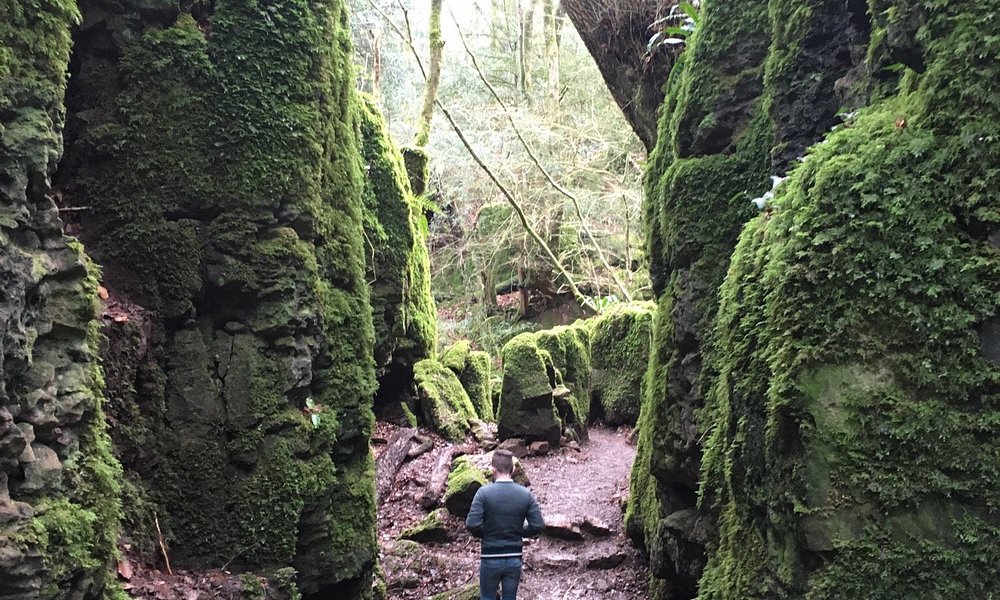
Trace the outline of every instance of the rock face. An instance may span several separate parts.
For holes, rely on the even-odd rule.
[[[138,484],[158,506],[160,520],[170,532],[173,559],[181,564],[222,564],[237,555],[233,565],[251,570],[294,566],[304,596],[358,598],[367,593],[376,556],[372,461],[368,445],[375,380],[374,343],[362,230],[362,161],[344,2],[290,0],[267,6],[251,3],[196,3],[188,12],[168,3],[153,9],[148,2],[80,2],[84,20],[75,40],[67,154],[58,179],[78,203],[93,207],[83,224],[95,256],[105,267],[112,292],[145,309],[139,332],[120,325],[109,328],[109,370],[116,372],[118,412],[114,432]],[[146,348],[138,370],[123,345]]]
[[[758,3],[704,0],[696,33],[681,56],[668,86],[658,140],[647,178],[648,242],[658,306],[628,514],[629,533],[649,551],[654,577],[650,598],[875,598],[985,596],[999,581],[982,561],[996,561],[997,517],[984,508],[996,504],[994,441],[982,435],[984,424],[997,418],[1000,372],[984,350],[983,333],[1000,303],[1000,262],[989,236],[998,229],[996,172],[980,167],[996,161],[1000,102],[992,87],[997,61],[962,61],[952,49],[973,47],[984,33],[972,24],[988,22],[996,34],[996,6],[964,0],[936,8],[910,0],[858,2],[779,0],[764,15]],[[767,175],[789,175],[757,217],[750,201],[771,189]],[[820,144],[838,106],[863,107]],[[994,44],[982,47],[983,56],[998,55]],[[695,507],[699,484],[702,511]]]
[[[635,424],[638,418],[643,394],[643,381],[648,361],[652,321],[654,309],[652,305],[633,304],[617,307],[594,319],[591,328],[591,344],[592,370],[590,394],[592,407],[601,412],[600,416],[608,425]]]
[[[79,17],[74,3],[60,1],[28,6],[8,2],[0,5],[0,297],[0,599],[70,598],[93,599],[119,597],[122,592],[110,575],[120,516],[121,469],[112,454],[103,415],[103,380],[97,361],[97,269],[85,258],[81,244],[63,234],[63,223],[50,195],[50,179],[62,152],[63,100],[71,41],[70,29]]]
[[[436,311],[430,288],[430,266],[426,242],[427,224],[420,201],[411,190],[402,155],[391,139],[383,119],[373,99],[361,94],[359,111],[362,142],[362,155],[365,162],[365,184],[363,189],[365,238],[369,247],[365,254],[367,279],[371,284],[371,297],[375,334],[375,358],[381,384],[391,387],[393,383],[407,380],[415,363],[434,354],[437,335]],[[389,395],[398,390],[388,389]]]

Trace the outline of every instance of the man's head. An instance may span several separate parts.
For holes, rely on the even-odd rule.
[[[500,449],[493,452],[491,464],[495,478],[510,478],[513,471],[513,456],[510,451]]]

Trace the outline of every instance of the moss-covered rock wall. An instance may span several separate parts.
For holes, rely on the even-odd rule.
[[[990,84],[998,53],[993,38],[1000,9],[990,3],[910,1],[849,2],[772,0],[763,11],[760,3],[704,0],[696,29],[672,74],[647,178],[647,225],[652,277],[658,301],[627,523],[631,534],[651,554],[653,598],[879,598],[980,596],[997,582],[980,563],[992,555],[982,543],[996,534],[992,492],[976,483],[992,479],[993,445],[982,436],[996,415],[997,198],[990,188],[998,145],[995,137],[996,95]],[[768,174],[791,178],[772,191]]]
[[[706,445],[704,501],[721,527],[701,585],[700,599],[865,597],[873,599],[989,597],[1000,583],[994,565],[1000,525],[996,481],[1000,452],[993,430],[1000,414],[1000,368],[987,349],[996,342],[995,324],[1000,295],[998,170],[992,167],[1000,156],[1000,98],[994,84],[1000,62],[1000,8],[994,2],[874,2],[873,57],[884,51],[906,67],[901,81],[816,147],[777,194],[772,215],[754,219],[743,233],[724,286],[718,324],[718,378],[710,395],[706,420],[713,433]]]
[[[111,451],[103,414],[103,378],[98,363],[98,269],[85,257],[81,244],[63,234],[63,223],[50,194],[50,178],[62,153],[63,101],[71,42],[70,29],[80,16],[73,1],[27,3],[7,0],[0,2],[0,557],[0,599],[77,598],[92,600],[125,597],[111,573],[121,509],[119,499],[121,470]]]
[[[360,103],[362,150],[365,166],[364,205],[367,277],[372,289],[371,296],[376,337],[375,356],[380,375],[386,375],[389,371],[410,369],[419,360],[432,357],[436,349],[437,327],[436,310],[430,288],[430,264],[427,243],[427,221],[423,213],[422,203],[411,191],[402,155],[390,137],[383,118],[371,97],[362,95]]]
[[[75,39],[67,158],[59,174],[66,193],[91,209],[83,223],[87,243],[106,270],[108,286],[117,300],[148,312],[149,361],[130,382],[128,368],[115,399],[135,398],[135,406],[118,408],[139,418],[116,423],[115,440],[154,440],[156,461],[125,464],[161,512],[176,562],[264,570],[293,566],[305,596],[359,598],[370,592],[371,571],[376,558],[372,462],[368,445],[375,388],[374,343],[362,224],[363,163],[344,2],[285,0],[275,3],[221,1],[180,10],[171,3],[81,1],[83,21]]]

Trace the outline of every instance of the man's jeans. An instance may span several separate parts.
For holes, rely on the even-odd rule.
[[[496,600],[496,591],[499,586],[502,590],[501,600],[515,600],[521,574],[522,563],[521,558],[482,558],[480,568],[480,594],[481,600]]]

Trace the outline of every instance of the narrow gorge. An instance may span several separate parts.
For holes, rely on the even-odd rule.
[[[518,65],[480,77],[516,105],[488,118],[511,127],[547,180],[522,179],[498,191],[520,151],[498,133],[475,131],[480,106],[447,112],[472,85],[444,77],[432,139],[455,132],[445,145],[399,143],[400,96],[420,96],[393,78],[425,41],[404,4],[334,0],[0,0],[0,600],[166,598],[476,600],[475,553],[462,522],[494,448],[513,449],[548,504],[576,520],[526,550],[527,588],[541,600],[576,598],[679,600],[988,599],[1000,585],[1000,163],[1000,0],[579,0],[518,2]],[[579,87],[599,87],[645,160],[596,136],[541,138],[542,162],[563,145],[590,156],[608,150],[615,188],[594,168],[545,172],[519,128],[543,128],[529,116],[575,100]],[[641,172],[641,232],[615,229],[611,214],[628,191],[615,170]],[[545,55],[566,61],[535,77],[549,89],[533,101],[527,59],[533,17],[545,27]],[[144,591],[133,571],[220,579],[213,591]],[[463,152],[499,152],[511,165],[478,157],[472,175],[448,151],[452,143]],[[486,20],[513,9],[491,2],[454,3]],[[403,19],[384,40],[358,14]],[[565,22],[589,64],[583,72],[558,28]],[[446,49],[472,54],[457,17]],[[486,65],[511,48],[474,39]],[[595,491],[572,504],[567,489],[581,479]],[[552,214],[524,216],[529,199]]]

